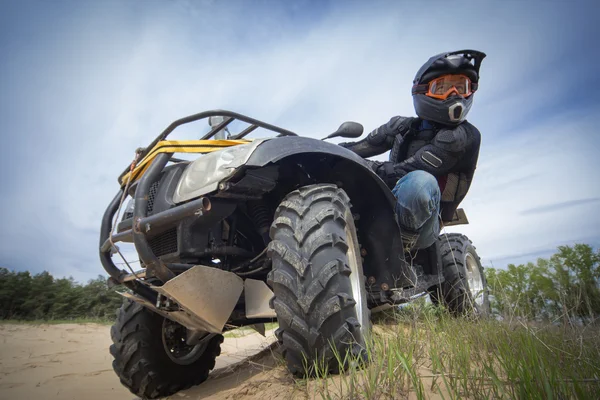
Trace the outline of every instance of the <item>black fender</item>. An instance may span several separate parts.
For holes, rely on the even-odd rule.
[[[352,209],[358,230],[358,235],[364,261],[363,266],[371,293],[385,291],[391,288],[412,287],[416,278],[413,268],[405,261],[399,227],[395,215],[395,197],[385,183],[374,173],[365,160],[353,152],[338,145],[306,137],[279,137],[265,141],[258,146],[246,163],[247,168],[258,168],[274,165],[282,166],[289,164],[301,165],[308,173],[313,183],[334,183],[343,188],[351,199]],[[277,185],[289,185],[289,191],[296,189],[288,182],[280,181]]]
[[[281,160],[294,155],[305,154],[322,154],[326,156],[332,156],[354,162],[364,171],[369,178],[375,181],[389,203],[393,208],[395,204],[395,198],[387,186],[372,170],[366,161],[355,153],[341,146],[320,140],[304,137],[294,137],[290,136],[271,139],[264,142],[255,150],[247,162],[245,166],[256,167],[260,167],[265,166],[270,163],[276,163]]]

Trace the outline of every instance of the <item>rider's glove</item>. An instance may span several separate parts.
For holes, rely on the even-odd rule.
[[[395,163],[388,161],[384,162],[371,162],[374,163],[372,167],[374,171],[389,187],[393,187],[399,178],[396,176],[396,172],[394,168]]]
[[[372,170],[374,172],[388,185],[394,185],[397,180],[394,176],[394,163],[387,161],[388,162],[383,162],[366,159],[366,162]]]

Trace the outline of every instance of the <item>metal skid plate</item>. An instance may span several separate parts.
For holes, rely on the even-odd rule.
[[[187,313],[197,320],[201,321],[206,331],[214,333],[220,333],[237,303],[243,289],[243,280],[235,274],[215,268],[203,266],[195,266],[165,283],[162,287],[153,287],[156,291],[173,300]]]
[[[166,311],[163,309],[159,309],[153,304],[147,300],[137,295],[125,292],[120,294],[124,297],[141,304],[152,311],[166,318],[179,323],[189,329],[194,331],[198,330],[204,332],[209,331],[210,327],[202,321],[189,314],[184,311]]]
[[[261,323],[257,324],[251,325],[249,326],[264,337],[266,337],[266,328],[264,323]]]
[[[276,318],[275,310],[271,309],[269,303],[274,294],[265,282],[259,280],[247,279],[244,281],[246,316],[246,318]]]
[[[248,279],[244,280],[235,274],[215,268],[203,266],[196,266],[170,280],[162,286],[151,286],[155,291],[177,303],[179,310],[171,310],[160,308],[143,298],[134,294],[122,293],[123,296],[139,303],[159,314],[183,325],[193,331],[220,333],[235,307],[243,290],[245,291],[246,318],[277,318],[274,310],[270,308],[269,302],[274,295],[270,288],[263,281]],[[264,327],[257,327],[258,331],[264,334]]]

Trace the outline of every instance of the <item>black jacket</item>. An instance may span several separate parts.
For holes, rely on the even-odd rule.
[[[443,222],[452,220],[456,209],[467,193],[474,175],[478,158],[481,137],[479,131],[471,124],[466,121],[454,127],[436,125],[418,118],[407,118],[398,116],[373,131],[364,139],[358,142],[339,144],[366,158],[391,150],[389,162],[372,162],[373,169],[386,183],[391,189],[401,177],[414,170],[424,170],[435,176],[438,180],[441,192],[441,215]]]

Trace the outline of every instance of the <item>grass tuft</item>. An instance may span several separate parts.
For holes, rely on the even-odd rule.
[[[419,304],[377,316],[371,339],[366,348],[370,361],[363,369],[353,368],[338,376],[329,375],[325,366],[316,364],[312,366],[316,372],[317,379],[301,381],[312,398],[333,399],[384,399],[407,398],[425,399],[433,397],[447,399],[473,398],[477,399],[498,398],[554,399],[573,398],[600,398],[600,338],[598,327],[562,327],[521,322],[511,324],[490,319],[475,321],[452,317],[439,308],[429,305]],[[347,355],[335,354],[339,365],[360,365],[362,360],[353,360]]]

